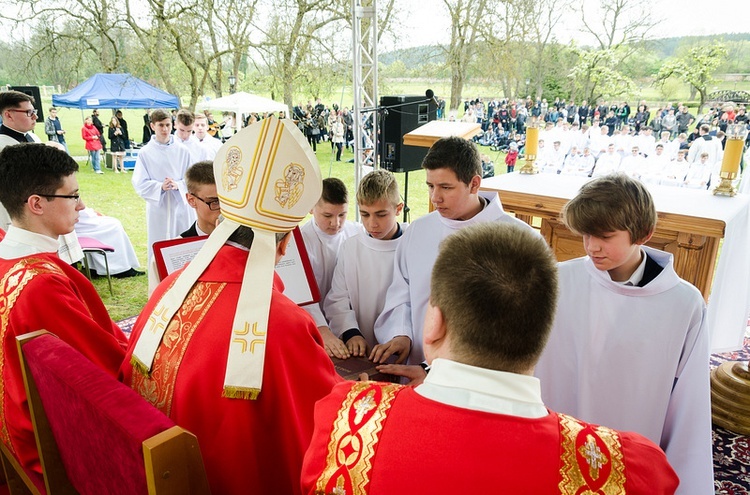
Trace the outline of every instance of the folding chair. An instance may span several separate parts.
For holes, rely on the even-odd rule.
[[[104,258],[106,272],[110,293],[113,297],[113,293],[110,270],[109,269],[107,253],[116,251],[113,247],[102,243],[95,239],[90,237],[78,236],[78,240],[84,254],[83,263],[87,276],[91,281],[91,272],[87,255],[90,254],[101,254]]]
[[[168,417],[147,402],[135,392],[106,373],[69,345],[52,334],[42,330],[17,337],[25,385],[48,495],[69,494],[104,494],[113,495],[210,494],[203,463],[196,437],[173,423]]]

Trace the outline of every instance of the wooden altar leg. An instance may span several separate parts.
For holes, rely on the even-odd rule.
[[[707,300],[710,293],[718,247],[718,238],[683,233],[679,233],[677,239],[677,249],[675,255],[674,266],[675,270],[680,277],[696,286]]]

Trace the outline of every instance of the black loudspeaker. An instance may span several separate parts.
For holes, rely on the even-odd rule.
[[[45,120],[42,104],[40,91],[38,86],[12,86],[8,89],[10,89],[24,93],[30,96],[34,99],[34,107],[37,111],[37,121],[42,122]]]
[[[383,96],[380,100],[381,115],[380,130],[382,138],[379,150],[381,168],[394,172],[408,172],[420,169],[428,148],[403,145],[403,136],[407,133],[428,122],[436,119],[437,108],[433,100],[428,99],[424,96],[412,96],[400,95],[398,96]]]

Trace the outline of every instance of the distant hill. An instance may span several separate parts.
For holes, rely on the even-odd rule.
[[[407,67],[420,66],[425,63],[440,63],[444,58],[444,49],[437,45],[425,45],[421,46],[396,50],[384,53],[378,55],[379,62],[388,65],[400,59]]]
[[[400,59],[407,67],[418,67],[426,63],[440,63],[444,58],[444,47],[437,45],[426,45],[386,52],[378,55],[380,63],[388,65]],[[723,40],[728,41],[750,41],[750,33],[727,33],[718,35],[694,36],[662,38],[648,41],[649,48],[659,55],[659,58],[665,59],[674,56],[676,51],[681,45],[697,43],[703,41]]]
[[[725,33],[725,34],[701,36],[672,37],[653,40],[649,43],[651,48],[662,58],[668,58],[674,56],[676,51],[680,46],[693,44],[705,41],[723,40],[724,41],[750,41],[750,33]]]

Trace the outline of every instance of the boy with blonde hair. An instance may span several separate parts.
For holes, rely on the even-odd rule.
[[[705,494],[713,491],[709,363],[709,345],[705,303],[699,291],[676,274],[671,254],[644,246],[654,232],[657,216],[652,198],[644,184],[618,173],[588,182],[564,208],[562,214],[566,226],[582,236],[587,256],[559,264],[560,299],[550,339],[536,369],[536,375],[542,381],[542,397],[549,408],[590,422],[639,433],[661,446],[681,480],[677,494]]]
[[[349,352],[355,356],[365,356],[377,343],[374,333],[374,323],[384,306],[386,293],[393,276],[393,264],[396,248],[407,224],[399,224],[398,219],[404,205],[400,197],[398,185],[393,174],[385,170],[375,170],[364,177],[358,186],[357,197],[363,229],[345,241],[339,254],[330,289],[324,304],[324,309],[332,332],[345,343]]]

